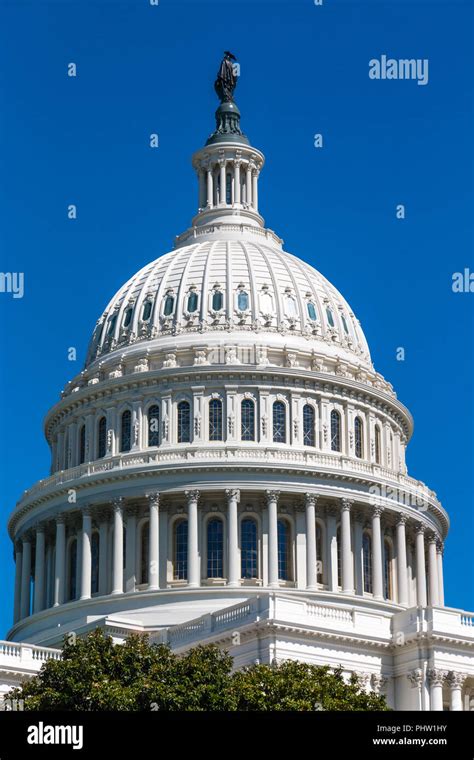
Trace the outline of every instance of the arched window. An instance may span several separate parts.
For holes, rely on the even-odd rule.
[[[68,601],[76,599],[76,595],[77,589],[76,585],[77,565],[77,540],[73,539],[69,545],[68,568]]]
[[[148,408],[148,446],[160,446],[160,411],[159,406],[154,404]]]
[[[196,312],[198,309],[198,295],[195,291],[191,291],[188,296],[187,306],[187,310],[190,314]]]
[[[249,399],[244,399],[241,404],[241,439],[244,441],[255,441],[255,405],[253,400]]]
[[[308,315],[310,320],[315,321],[317,321],[317,316],[315,304],[312,302],[308,302],[307,305],[307,309]]]
[[[213,293],[212,300],[212,310],[214,311],[218,311],[222,309],[223,307],[223,295],[221,291],[217,290],[216,289]]]
[[[223,441],[223,424],[222,401],[218,399],[211,399],[209,406],[209,441]]]
[[[336,532],[337,556],[337,567],[338,581],[338,585],[342,587],[342,563],[341,540],[341,529],[339,525]]]
[[[380,428],[377,426],[375,426],[375,460],[377,464],[380,464],[381,460],[381,441]]]
[[[242,290],[238,292],[237,302],[238,310],[243,311],[247,310],[249,307],[249,301],[248,292]]]
[[[391,545],[389,541],[385,539],[384,542],[384,598],[388,600],[392,600],[392,552]]]
[[[326,308],[326,312],[328,324],[331,326],[329,327],[333,327],[335,326],[333,314],[331,310],[332,309]]]
[[[332,409],[330,418],[331,426],[331,450],[341,452],[341,417],[338,411]]]
[[[165,299],[163,311],[164,316],[170,316],[173,314],[174,308],[174,304],[175,300],[173,296],[174,295],[168,294]]]
[[[133,311],[133,307],[131,306],[126,309],[124,316],[123,325],[125,328],[129,326],[131,322]]]
[[[245,518],[241,524],[241,578],[253,579],[258,577],[258,550],[257,527],[256,521],[250,518]]]
[[[363,457],[363,426],[362,421],[360,417],[356,417],[354,421],[354,441],[355,455],[358,459]]]
[[[223,578],[224,574],[223,569],[223,522],[219,519],[210,519],[207,524],[207,578]]]
[[[188,520],[181,520],[175,524],[174,531],[174,572],[173,576],[175,580],[180,580],[187,579],[188,571]]]
[[[177,411],[177,423],[178,443],[189,442],[191,437],[190,414],[190,404],[186,401],[182,401],[178,404]]]
[[[121,451],[124,452],[130,451],[131,447],[131,414],[130,410],[125,410],[121,417]]]
[[[278,536],[278,576],[280,580],[291,580],[291,532],[289,524],[286,520],[278,520],[277,528]]]
[[[273,405],[273,441],[279,443],[286,443],[286,407],[284,403],[280,401],[276,401]]]
[[[373,590],[372,583],[372,555],[371,536],[366,532],[364,532],[362,544],[363,556],[363,591],[371,594]]]
[[[98,593],[99,589],[99,563],[100,545],[99,532],[93,531],[91,539],[91,593],[94,594]]]
[[[316,446],[315,437],[315,412],[314,407],[307,403],[303,408],[303,444],[309,446]]]
[[[98,425],[98,458],[104,457],[106,453],[106,420],[105,416],[100,418]]]
[[[79,464],[83,464],[85,461],[85,425],[82,425],[79,432]]]
[[[141,530],[140,551],[140,584],[147,584],[149,581],[149,522],[147,521],[143,523]]]
[[[142,317],[142,321],[146,321],[150,319],[152,308],[152,301],[147,299],[144,303]]]

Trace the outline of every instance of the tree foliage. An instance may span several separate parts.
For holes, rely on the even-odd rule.
[[[384,697],[365,693],[354,677],[346,684],[340,670],[332,671],[326,666],[322,667],[289,660],[278,665],[253,665],[233,673],[233,661],[231,656],[214,645],[198,646],[181,655],[174,654],[168,646],[150,644],[147,636],[132,634],[122,645],[116,645],[99,628],[84,637],[71,641],[66,637],[60,660],[49,660],[44,663],[38,675],[26,681],[7,695],[11,699],[23,699],[27,710],[99,711],[104,710],[133,711],[283,711],[344,710],[388,710]]]

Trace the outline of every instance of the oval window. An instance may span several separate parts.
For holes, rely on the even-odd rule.
[[[174,305],[174,297],[170,295],[168,295],[165,300],[164,306],[164,310],[163,312],[165,316],[169,316],[173,313]]]
[[[316,321],[317,319],[316,309],[314,303],[310,302],[308,302],[307,307],[308,315],[311,320]]]
[[[331,327],[334,327],[334,320],[332,312],[328,307],[326,310],[327,318],[328,322]]]
[[[244,291],[240,291],[238,294],[238,308],[240,311],[244,311],[248,309],[249,307],[249,300],[248,293]]]
[[[191,292],[188,298],[187,311],[190,313],[197,311],[198,307],[198,297],[197,293],[193,292]]]
[[[218,311],[222,309],[223,305],[223,296],[222,292],[218,291],[215,291],[212,298],[212,308],[214,311]]]
[[[152,304],[152,302],[148,300],[149,301],[145,301],[143,311],[142,319],[145,321],[149,319],[151,314]]]

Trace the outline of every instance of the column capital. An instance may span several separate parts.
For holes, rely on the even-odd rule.
[[[279,497],[281,492],[278,490],[267,490],[266,489],[265,494],[267,505],[271,503],[272,502],[278,502]]]
[[[65,524],[67,516],[66,513],[58,513],[55,518],[56,524]]]
[[[422,534],[424,537],[424,535],[426,532],[426,527],[425,525],[421,523],[417,523],[415,526],[415,530],[416,534]]]
[[[343,498],[342,500],[341,498],[341,511],[350,511],[354,503],[353,500],[347,498]]]
[[[379,693],[384,690],[388,682],[388,678],[381,674],[373,673],[371,677],[371,683],[372,687],[375,692]]]
[[[407,515],[403,513],[398,513],[396,522],[397,526],[400,525],[406,526],[406,525],[408,521],[408,517]]]
[[[444,553],[444,544],[442,540],[438,538],[437,543],[437,552],[441,554],[442,556]]]
[[[374,505],[376,506],[372,506],[371,511],[372,518],[380,518],[384,511],[383,507],[379,505]]]
[[[22,541],[19,539],[15,539],[14,543],[14,547],[15,553],[21,553],[22,551]]]
[[[305,506],[308,507],[312,507],[316,508],[319,497],[319,496],[320,495],[308,492],[306,493],[305,494]]]
[[[34,530],[36,531],[36,534],[41,533],[45,533],[47,528],[46,523],[45,521],[40,521],[34,526]]]
[[[233,500],[240,502],[240,490],[238,489],[226,489],[226,494],[228,501]]]
[[[451,689],[462,688],[463,685],[467,677],[467,674],[453,671],[449,671],[446,676],[446,681],[448,685],[449,685]]]
[[[423,672],[421,668],[418,668],[413,670],[406,674],[408,679],[410,682],[412,687],[416,687],[421,688],[423,681]]]
[[[21,540],[23,544],[27,543],[31,543],[34,535],[32,529],[27,529],[29,530],[24,531],[21,537]]]
[[[85,504],[81,509],[81,513],[83,518],[88,517],[92,518],[93,508],[94,507],[90,504]]]
[[[427,679],[430,686],[442,686],[446,678],[447,674],[445,670],[434,668],[429,668],[427,671]]]
[[[122,511],[124,507],[124,498],[122,497],[118,497],[111,500],[111,505],[114,512],[115,513],[119,511]]]
[[[146,494],[149,506],[158,507],[159,507],[160,503],[160,493],[158,492],[155,492]]]
[[[429,544],[433,544],[432,543],[436,544],[438,540],[438,538],[435,532],[433,531],[428,531],[426,535],[427,535],[427,540]]]
[[[200,491],[198,490],[185,490],[185,495],[188,501],[188,503],[193,502],[198,502],[200,497]]]

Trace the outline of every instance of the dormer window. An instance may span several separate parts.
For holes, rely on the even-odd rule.
[[[165,297],[163,312],[164,316],[171,316],[173,313],[175,300],[173,295],[169,294]]]
[[[237,306],[239,311],[246,311],[249,307],[249,297],[248,293],[244,290],[239,290],[237,298]]]
[[[142,318],[143,321],[147,321],[150,318],[151,314],[152,307],[152,303],[150,300],[146,300],[144,304]]]
[[[308,315],[310,320],[315,321],[317,321],[317,316],[315,304],[312,302],[308,302],[307,305],[307,309]]]
[[[134,307],[130,306],[126,309],[124,316],[123,325],[125,328],[129,326],[131,322],[133,312],[133,308]]]
[[[114,332],[117,319],[117,313],[114,313],[111,318],[109,322],[108,330],[107,332],[108,336],[111,336]]]
[[[331,326],[329,327],[333,327],[335,326],[333,314],[330,308],[326,308],[326,312],[328,324]]]
[[[221,291],[217,290],[215,290],[212,297],[212,310],[215,311],[220,311],[223,307],[223,295]]]
[[[344,315],[341,315],[341,319],[345,333],[349,335],[349,331],[347,323],[345,318]]]
[[[197,311],[198,309],[198,295],[195,291],[191,291],[188,296],[187,307],[187,311],[191,314]]]

